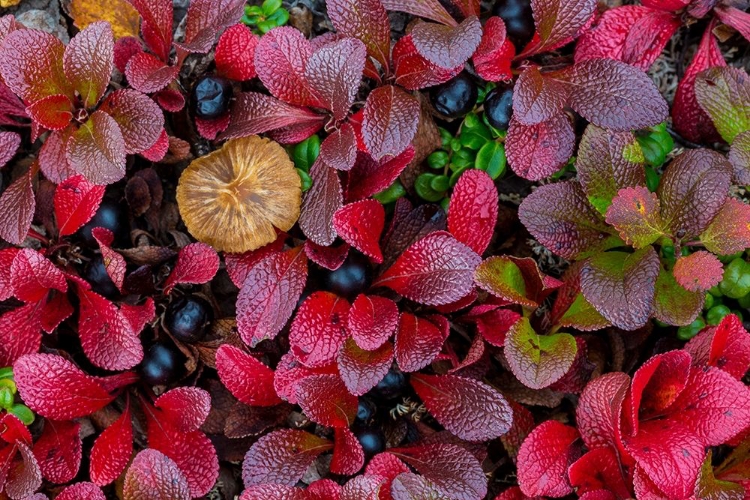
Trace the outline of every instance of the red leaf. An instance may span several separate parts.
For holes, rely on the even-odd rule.
[[[571,485],[575,488],[577,494],[582,496],[592,492],[596,492],[601,490],[616,493],[616,498],[627,498],[631,496],[627,483],[621,472],[619,460],[613,449],[609,447],[592,449],[571,465],[568,472]]]
[[[72,315],[74,311],[73,307],[68,299],[66,294],[54,292],[47,296],[41,311],[38,313],[41,318],[41,328],[47,333],[52,333],[59,325],[63,321]]]
[[[0,73],[5,84],[26,103],[32,103],[49,96],[61,94],[72,100],[73,96],[73,91],[63,71],[63,59],[65,47],[58,38],[46,32],[33,29],[20,29],[11,32],[2,39],[3,50],[0,56]]]
[[[750,389],[739,380],[723,370],[714,367],[708,368],[692,367],[684,388],[667,410],[670,414],[670,420],[682,423],[685,428],[700,441],[701,446],[716,446],[731,439],[750,426]],[[665,387],[663,391],[668,391],[670,387]]]
[[[81,463],[82,451],[82,441],[79,434],[80,424],[73,421],[60,421],[46,420],[43,432],[34,445],[33,451],[43,476],[47,480],[60,484],[70,482],[77,474]]]
[[[307,109],[291,105],[270,96],[252,92],[247,92],[238,95],[232,108],[230,122],[226,130],[219,138],[224,139],[242,137],[272,131],[280,131],[286,128],[294,132],[287,137],[277,137],[277,140],[286,139],[290,143],[301,141],[316,132],[323,124],[324,115],[313,112]],[[293,128],[299,126],[299,130]]]
[[[20,454],[20,461],[15,461],[7,472],[7,477],[4,483],[4,493],[9,497],[15,499],[25,499],[41,486],[42,482],[42,478],[40,470],[35,458],[26,443],[18,442],[15,447],[7,448],[14,456],[16,448]]]
[[[326,45],[314,51],[307,62],[305,69],[305,77],[310,88],[321,100],[325,108],[331,111],[335,119],[339,121],[346,118],[354,101],[361,80],[366,58],[366,49],[363,43],[356,39],[346,38]]]
[[[97,184],[109,184],[119,180],[125,175],[126,149],[125,142],[118,123],[109,115],[97,109],[71,136],[67,146],[67,159],[72,169],[85,176],[88,181]]]
[[[567,426],[553,420],[549,420],[538,426],[526,439],[519,450],[518,459],[518,482],[523,493],[528,496],[546,496],[561,497],[573,492],[567,478],[567,470],[569,465],[578,458],[579,453],[577,448],[572,445],[580,437],[575,428]]]
[[[445,341],[448,333],[426,319],[404,312],[400,315],[398,329],[395,338],[395,357],[399,366],[403,371],[412,372],[419,370],[430,364],[440,352]]]
[[[724,204],[700,237],[701,241],[707,249],[716,254],[727,255],[741,251],[750,246],[750,206],[734,198],[727,198]]]
[[[91,450],[89,470],[91,481],[100,486],[106,485],[116,480],[124,470],[130,460],[133,449],[133,434],[129,406],[125,410],[118,419],[106,428],[97,438]]]
[[[0,132],[0,168],[10,161],[16,153],[21,143],[21,136],[14,132]]]
[[[241,254],[226,253],[224,256],[226,269],[232,282],[239,288],[241,288],[247,276],[253,267],[264,258],[273,253],[282,251],[284,244],[284,237],[280,236],[275,241],[255,250],[248,251]]]
[[[428,305],[443,305],[459,299],[471,291],[473,284],[473,273],[481,261],[480,257],[469,248],[445,232],[435,232],[423,238],[412,245],[398,258],[394,264],[375,281],[374,286],[385,286],[410,299]]]
[[[330,427],[348,427],[353,423],[356,416],[358,403],[356,396],[350,394],[340,377],[336,375],[313,375],[299,381],[296,388],[296,396],[298,404],[309,418],[318,424]]]
[[[358,476],[349,480],[344,486],[341,491],[341,495],[340,500],[378,500],[380,488],[380,481],[372,477]]]
[[[114,235],[110,230],[103,227],[96,227],[91,230],[92,235],[99,245],[102,256],[105,269],[108,275],[119,291],[122,292],[122,288],[125,277],[126,269],[127,265],[123,256],[111,249],[110,246],[114,240]]]
[[[179,66],[172,66],[168,65],[160,59],[142,51],[133,55],[128,61],[125,70],[125,75],[130,85],[135,89],[144,93],[153,93],[162,90],[176,78],[179,72]]]
[[[165,294],[169,294],[174,287],[179,284],[201,284],[206,283],[214,277],[219,268],[220,262],[218,255],[212,247],[203,243],[191,243],[180,249],[175,266],[164,284],[164,290]]]
[[[271,406],[281,403],[281,399],[277,395],[274,388],[274,372],[268,367],[248,354],[233,346],[227,344],[220,346],[216,353],[216,365],[220,379],[235,397],[246,404],[254,406]]]
[[[181,111],[184,108],[186,100],[185,96],[179,91],[170,86],[153,94],[152,99],[162,108],[167,111],[174,113]],[[165,140],[169,144],[168,138],[163,140],[161,136],[150,150],[152,150],[161,142]],[[145,151],[143,155],[150,159],[150,158]],[[151,161],[158,161],[162,158],[160,157]]]
[[[597,4],[595,0],[532,0],[531,3],[534,20],[541,41],[533,47],[533,51],[538,53],[544,50],[551,50],[569,42],[582,31],[585,26],[590,22],[595,12]]]
[[[338,235],[353,247],[374,260],[377,263],[382,263],[383,257],[378,243],[385,224],[385,212],[382,204],[378,200],[368,199],[345,205],[336,211],[333,218],[333,225]]]
[[[524,125],[514,119],[511,119],[506,139],[506,152],[510,166],[517,175],[530,180],[540,180],[554,173],[567,163],[573,152],[575,144],[575,133],[568,117],[564,114],[560,114],[547,121],[531,126]]]
[[[488,19],[484,26],[481,42],[474,53],[472,59],[476,72],[483,80],[492,81],[510,80],[512,76],[511,64],[515,53],[515,48],[512,42],[506,38],[506,27],[501,17],[493,16]]]
[[[450,69],[464,64],[472,55],[480,44],[482,37],[482,25],[476,17],[472,16],[467,18],[455,27],[440,24],[423,22],[417,24],[411,32],[413,42],[418,52],[430,62],[444,69]]]
[[[310,240],[306,240],[304,246],[305,253],[313,262],[329,270],[333,271],[339,268],[347,258],[350,248],[349,244],[343,243],[336,247],[331,246],[327,247],[318,245]]]
[[[146,449],[137,454],[125,476],[123,491],[124,499],[131,500],[154,498],[168,498],[174,500],[190,500],[192,496],[186,479],[173,460],[156,450],[152,449]]]
[[[113,56],[114,64],[118,71],[124,74],[126,70],[127,62],[136,54],[143,52],[143,45],[140,39],[130,36],[126,36],[115,41]]]
[[[70,362],[59,356],[48,354],[31,354],[20,357],[14,364],[14,377],[23,401],[35,412],[50,419],[65,420],[86,416],[106,406],[115,396],[109,394],[95,378],[87,375]]]
[[[544,76],[537,67],[532,66],[522,72],[514,86],[513,99],[513,118],[522,125],[530,126],[551,120],[560,114],[570,99],[571,90],[565,83]]]
[[[113,303],[92,291],[79,288],[78,294],[80,301],[79,326],[79,334],[84,352],[89,360],[94,364],[99,367],[111,370],[122,370],[134,367],[143,359],[143,350],[140,340],[131,323]]]
[[[13,296],[13,288],[11,282],[11,278],[10,269],[14,259],[20,249],[13,247],[0,250],[0,301],[4,301]]]
[[[131,305],[123,302],[120,306],[120,312],[130,324],[134,332],[138,334],[144,329],[145,325],[151,321],[155,316],[155,304],[152,298],[150,296],[142,305]]]
[[[38,158],[40,169],[48,179],[55,183],[59,183],[71,177],[78,175],[76,171],[70,165],[67,158],[67,144],[73,130],[73,126],[61,131],[54,131],[48,135],[46,140],[40,149]]]
[[[371,92],[365,103],[362,130],[364,141],[368,151],[374,159],[379,160],[386,156],[397,156],[406,150],[416,133],[420,114],[420,108],[418,100],[400,88],[390,85],[386,85],[377,88]]]
[[[422,17],[433,20],[437,22],[451,26],[455,26],[457,23],[442,5],[439,0],[381,0],[381,2],[386,9],[408,13],[418,17]]]
[[[310,295],[300,306],[289,331],[289,340],[291,351],[300,362],[310,367],[321,367],[333,361],[348,335],[346,328],[350,306],[346,300],[330,292],[318,291]]]
[[[489,310],[482,310],[483,306],[479,306],[471,310],[464,318],[475,323],[479,334],[489,343],[497,347],[503,347],[507,333],[521,316],[517,312],[507,309],[502,309],[495,306]]]
[[[243,0],[193,0],[188,9],[184,43],[177,44],[180,48],[189,52],[206,53],[210,51],[214,43],[217,34],[238,21],[242,15],[244,4]]]
[[[153,405],[162,412],[162,418],[166,419],[176,430],[187,433],[198,430],[205,421],[211,408],[211,398],[208,392],[202,389],[194,387],[177,387],[166,392],[157,398]]]
[[[703,447],[699,440],[687,429],[682,425],[667,420],[661,421],[643,422],[637,435],[624,441],[626,448],[646,474],[649,479],[664,493],[667,498],[687,498],[693,490],[704,455]]]
[[[622,56],[622,61],[645,71],[650,67],[659,56],[673,35],[682,25],[681,17],[670,12],[653,12],[637,20],[631,28],[625,40]]]
[[[71,101],[67,96],[58,94],[50,96],[35,102],[25,109],[35,124],[47,129],[54,130],[61,130],[66,128],[70,123],[73,117],[72,113],[73,109]]]
[[[136,91],[128,89],[123,89],[110,93],[99,108],[112,117],[118,124],[124,140],[126,154],[141,153],[153,147],[164,133],[164,116],[158,105],[149,97]]]
[[[323,142],[320,147],[320,152],[321,160],[329,166],[338,170],[349,171],[354,167],[357,157],[357,140],[352,126],[345,122],[340,128],[330,134]]]
[[[32,183],[32,170],[21,176],[5,189],[0,197],[0,213],[4,214],[0,222],[0,238],[5,240],[15,245],[21,245],[26,237],[32,221],[36,204]]]
[[[306,492],[300,489],[285,485],[266,483],[247,487],[240,496],[238,500],[308,500]]]
[[[750,335],[736,315],[732,314],[724,317],[718,326],[706,328],[693,338],[685,345],[684,349],[689,352],[693,360],[693,366],[715,366],[725,371],[737,379],[741,379],[750,368]]]
[[[263,259],[249,272],[237,299],[237,324],[239,333],[245,343],[254,344],[265,338],[273,338],[284,326],[294,310],[305,285],[307,277],[307,259],[300,246],[285,252],[271,254]]]
[[[468,170],[460,177],[451,197],[448,218],[448,229],[460,242],[464,243],[479,255],[483,253],[489,244],[497,221],[498,211],[498,197],[497,190],[490,176],[481,170]]]
[[[279,27],[272,30],[262,37],[256,49],[255,65],[259,78],[267,89],[276,97],[289,104],[310,107],[326,108],[325,103],[308,86],[305,71],[307,63],[312,55],[313,50],[310,44],[301,32],[291,27]]]
[[[104,494],[98,486],[90,482],[78,482],[63,489],[56,498],[56,500],[77,500],[85,498],[87,500],[107,500]]]
[[[59,235],[66,236],[74,233],[82,226],[92,218],[102,201],[105,190],[105,186],[98,186],[90,183],[82,176],[78,175],[65,180],[58,184],[54,197],[54,206]]]
[[[463,68],[463,64],[450,69],[445,69],[433,64],[422,56],[415,47],[411,33],[398,40],[392,50],[393,70],[396,84],[409,90],[416,90],[444,83],[458,74]]]
[[[558,78],[570,84],[570,105],[575,111],[595,125],[618,131],[625,131],[655,125],[665,120],[669,110],[666,102],[648,76],[636,68],[627,64],[609,59],[596,59],[578,63],[562,73],[558,74]]]
[[[343,199],[340,181],[336,170],[325,164],[319,157],[312,166],[310,170],[310,176],[313,183],[311,188],[303,195],[301,213],[299,220],[300,227],[306,236],[315,243],[322,246],[329,246],[337,238],[333,223],[334,214],[342,207]]]
[[[108,86],[113,69],[114,41],[111,25],[107,22],[100,21],[90,24],[71,39],[65,50],[63,61],[63,66],[66,77],[80,97],[85,108],[90,108],[96,105],[104,94]]]
[[[342,35],[360,40],[367,47],[367,54],[378,62],[386,74],[389,72],[390,55],[390,25],[386,10],[380,0],[333,0],[326,3],[327,12],[336,31]]]
[[[157,419],[153,413],[147,411],[148,429],[148,443],[150,447],[161,452],[173,460],[185,476],[192,498],[199,497],[207,494],[217,480],[219,472],[218,458],[214,446],[205,434],[199,431],[180,432],[167,421]]]
[[[299,480],[318,455],[332,449],[334,445],[329,441],[304,431],[288,429],[282,429],[268,434],[262,437],[255,442],[245,456],[242,468],[242,478],[246,487],[268,483],[273,483],[281,485],[292,486]]]
[[[237,81],[244,81],[252,79],[257,75],[254,63],[255,52],[259,39],[245,24],[237,24],[227,29],[220,37],[215,52],[215,61],[218,75]]]
[[[672,117],[675,129],[680,135],[693,142],[704,142],[708,143],[717,141],[720,137],[708,114],[702,109],[697,100],[695,92],[695,83],[698,75],[707,69],[718,66],[722,67],[727,66],[713,32],[713,22],[705,30],[697,51],[679,83],[674,98],[672,113]]]
[[[357,396],[363,395],[378,384],[385,376],[392,365],[393,357],[393,347],[392,343],[386,343],[376,350],[363,350],[350,338],[344,344],[338,354],[338,365],[341,377],[349,392]]]
[[[37,303],[31,303],[4,313],[0,317],[0,363],[4,366],[12,365],[21,355],[36,353],[39,349],[42,338],[42,325]]]
[[[630,379],[626,374],[619,372],[614,372],[599,377],[588,383],[581,395],[576,413],[576,418],[581,436],[585,444],[590,448],[611,446],[616,447],[619,439],[621,425],[620,423],[623,405],[630,383]]]
[[[361,349],[374,350],[380,347],[395,333],[398,326],[399,318],[398,308],[395,302],[387,298],[371,295],[360,294],[353,303],[349,311],[348,324],[348,329],[354,341]]]
[[[508,403],[501,394],[488,385],[472,379],[450,375],[436,376],[420,374],[412,374],[410,381],[420,399],[422,400],[430,413],[446,429],[460,438],[471,441],[484,441],[493,439],[507,433],[513,420],[513,413]]]
[[[365,153],[359,151],[356,164],[348,174],[346,188],[346,199],[351,202],[369,197],[389,187],[404,170],[414,157],[414,148],[410,146],[402,153],[394,158],[385,159],[377,162]]]
[[[172,45],[173,6],[164,0],[128,0],[136,9],[142,18],[141,29],[143,38],[151,51],[164,61],[168,60],[169,55]]]
[[[335,434],[333,456],[330,467],[332,473],[345,475],[354,475],[363,467],[365,459],[363,448],[353,433],[346,427],[333,429]]]
[[[689,291],[705,291],[721,282],[723,275],[723,266],[719,260],[711,253],[704,251],[698,251],[694,253],[678,259],[673,269],[673,273],[678,283]]]
[[[484,498],[487,492],[487,480],[477,459],[464,448],[454,444],[440,443],[420,445],[406,448],[393,448],[388,452],[403,460],[413,467],[428,480],[433,483],[441,494],[453,500],[475,500],[479,498]]]
[[[67,282],[64,274],[49,260],[37,251],[29,248],[22,248],[15,256],[10,268],[10,280],[13,290],[13,295],[18,299],[28,303],[40,301],[53,289],[63,292],[67,291]]]
[[[296,393],[297,383],[301,380],[310,376],[322,374],[337,375],[338,369],[335,363],[319,368],[309,368],[301,364],[294,356],[291,352],[287,352],[281,359],[277,365],[274,377],[274,387],[279,397],[293,404],[297,404]]]

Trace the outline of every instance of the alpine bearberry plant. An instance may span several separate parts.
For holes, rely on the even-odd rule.
[[[14,500],[141,499],[348,500],[584,498],[588,500],[745,498],[750,490],[750,388],[750,337],[742,318],[750,307],[750,210],[747,201],[750,92],[741,49],[723,57],[720,44],[747,23],[742,2],[645,2],[608,8],[593,0],[343,0],[298,2],[75,0],[62,3],[71,37],[22,27],[23,7],[0,19],[0,278],[0,367],[0,497]],[[669,88],[657,87],[646,71],[664,49],[669,60],[694,49],[691,36],[666,49],[664,44],[680,27],[704,34],[670,109]],[[677,71],[666,63],[657,81],[678,81]]]

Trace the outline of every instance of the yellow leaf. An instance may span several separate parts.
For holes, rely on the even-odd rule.
[[[75,26],[81,29],[96,21],[108,21],[112,26],[115,39],[127,36],[133,36],[137,37],[139,33],[140,17],[137,11],[125,0],[72,0],[69,10],[69,14],[73,18]]]

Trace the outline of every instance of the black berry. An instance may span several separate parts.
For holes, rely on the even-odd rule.
[[[98,254],[88,263],[84,271],[84,277],[91,286],[93,291],[109,299],[113,299],[119,296],[119,291],[111,279],[107,272],[103,262],[103,258]]]
[[[231,84],[228,80],[212,75],[205,75],[198,80],[193,88],[192,95],[192,99],[195,115],[200,118],[207,119],[214,119],[219,117],[226,113],[231,99],[233,95],[233,89]]]
[[[512,87],[507,87],[506,86],[493,88],[487,95],[484,102],[484,113],[490,125],[497,129],[504,130],[508,127],[512,114],[512,105],[513,91]]]
[[[408,385],[405,374],[396,367],[392,367],[382,380],[371,390],[369,394],[376,398],[383,400],[392,400],[398,398],[404,393]]]
[[[366,458],[370,458],[375,455],[384,451],[386,446],[386,440],[382,431],[373,427],[354,427],[353,432],[360,443],[363,449]]]
[[[348,256],[344,263],[335,271],[324,271],[322,278],[323,280],[324,289],[351,300],[368,288],[371,282],[371,271],[369,261],[365,256],[358,252],[350,251]]]
[[[183,342],[189,343],[201,340],[207,333],[209,324],[213,319],[213,313],[211,305],[203,298],[196,296],[183,296],[171,302],[167,308],[165,315],[165,327],[174,337]]]
[[[502,18],[506,27],[506,35],[511,41],[519,52],[530,42],[534,35],[535,31],[535,27],[530,0],[497,0],[492,10],[492,14]]]
[[[362,425],[369,425],[374,419],[377,411],[377,407],[373,401],[367,398],[361,397],[358,402],[358,408],[355,422]]]
[[[167,385],[177,380],[181,373],[181,354],[174,348],[165,344],[157,343],[150,347],[145,354],[140,368],[141,378],[150,385]]]
[[[442,115],[449,118],[457,118],[465,115],[472,110],[476,102],[478,95],[478,90],[474,81],[465,73],[460,73],[459,75],[445,83],[432,88],[430,94],[433,107]]]
[[[80,235],[87,244],[93,247],[97,247],[97,243],[91,232],[94,227],[102,227],[110,230],[115,237],[114,246],[122,246],[126,244],[129,236],[129,224],[126,210],[123,205],[112,200],[104,199],[94,215],[80,230]]]

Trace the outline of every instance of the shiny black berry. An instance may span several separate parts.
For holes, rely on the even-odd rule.
[[[324,289],[331,292],[348,299],[353,299],[360,293],[369,288],[372,278],[370,264],[367,257],[358,252],[351,250],[347,258],[341,266],[336,271],[324,271],[323,276],[323,281]]]
[[[362,425],[369,425],[374,419],[377,411],[377,407],[373,401],[367,398],[361,397],[363,398],[359,398],[358,404],[358,408],[356,416],[355,423]]]
[[[504,130],[508,127],[512,114],[512,105],[513,91],[512,87],[501,86],[491,90],[487,95],[484,102],[484,113],[490,125],[497,129]]]
[[[127,213],[124,205],[109,199],[104,199],[94,215],[80,230],[80,234],[83,239],[88,245],[96,248],[98,245],[91,232],[94,227],[101,227],[111,230],[115,237],[114,246],[124,246],[127,242],[130,230]]]
[[[511,41],[519,52],[530,42],[534,35],[535,31],[535,27],[530,0],[497,0],[492,10],[492,14],[502,18],[506,27],[506,35]]]
[[[205,75],[198,80],[193,88],[191,98],[194,108],[195,116],[205,119],[214,119],[219,117],[226,113],[233,95],[233,89],[231,84],[228,80],[212,75]]]
[[[183,296],[171,302],[167,308],[165,315],[165,327],[174,337],[183,342],[189,343],[201,340],[206,334],[211,321],[213,320],[213,313],[212,308],[208,301],[198,296]]]
[[[432,88],[430,94],[432,105],[442,115],[449,118],[457,118],[465,115],[472,110],[476,102],[478,95],[477,84],[465,73],[460,73],[459,75],[445,83]]]
[[[370,458],[375,455],[384,451],[386,446],[386,440],[382,431],[374,427],[356,427],[351,430],[362,446],[366,458]]]
[[[382,380],[369,392],[370,395],[381,400],[392,400],[401,396],[407,388],[408,385],[406,377],[404,373],[396,367],[392,367]]]
[[[103,262],[103,258],[98,254],[88,263],[84,271],[84,279],[90,284],[93,291],[109,299],[113,299],[119,297],[119,291],[111,279],[107,272]]]
[[[182,368],[182,355],[173,347],[165,344],[157,343],[150,347],[145,354],[140,367],[141,379],[150,385],[166,385],[176,381],[181,374]]]

